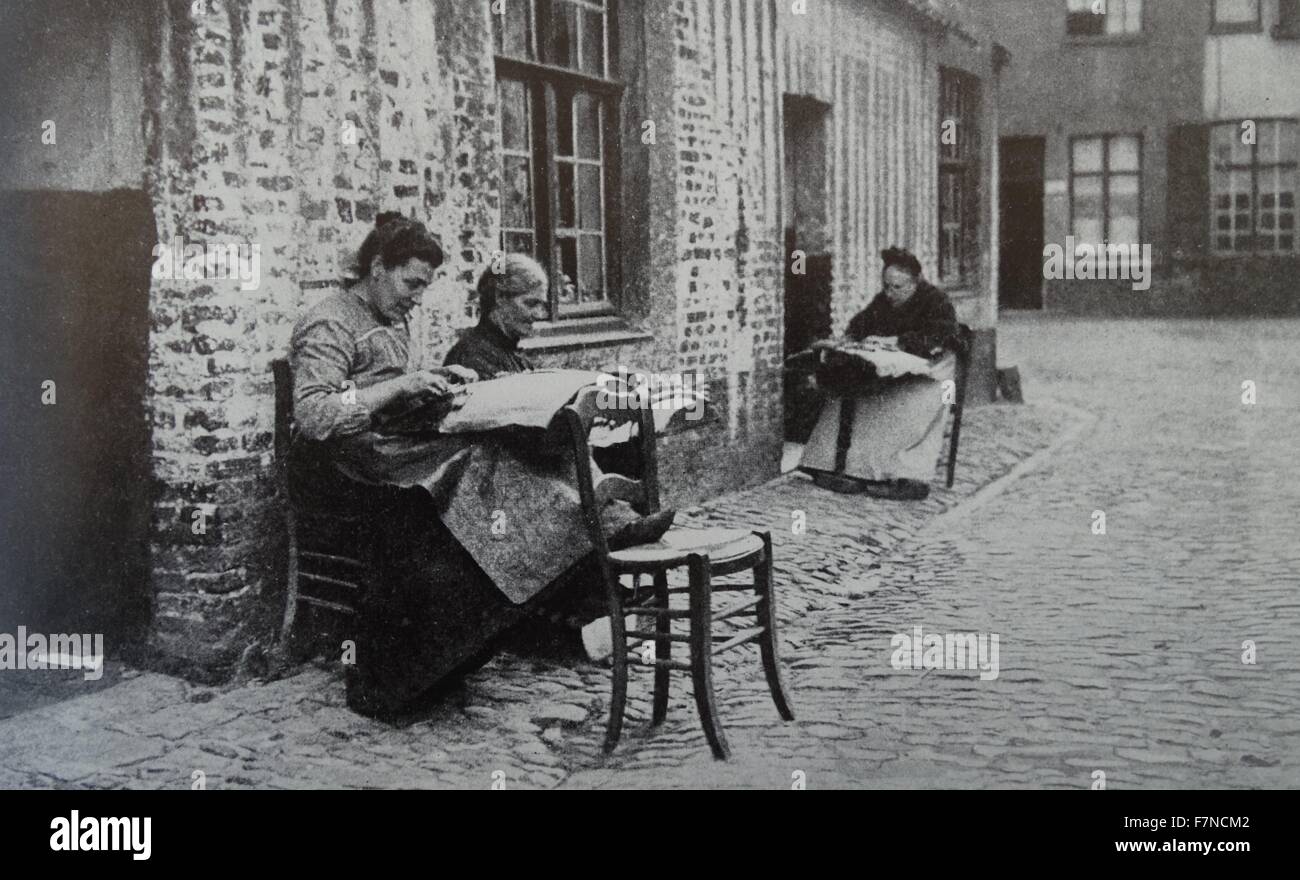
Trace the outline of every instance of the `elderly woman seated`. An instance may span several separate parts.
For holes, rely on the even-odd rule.
[[[920,261],[908,251],[896,247],[883,251],[883,290],[849,324],[846,336],[850,342],[871,341],[886,349],[891,347],[931,361],[925,375],[909,375],[896,378],[842,383],[826,401],[802,457],[801,468],[819,477],[847,478],[854,487],[877,497],[896,499],[921,499],[927,497],[943,441],[945,405],[942,382],[953,377],[955,362],[950,350],[959,338],[955,309],[944,293],[923,279]]]
[[[600,584],[581,577],[589,547],[579,510],[571,460],[525,453],[507,433],[441,435],[437,423],[456,403],[455,386],[481,378],[478,371],[458,364],[421,370],[410,344],[409,318],[444,259],[441,249],[421,222],[383,213],[359,250],[355,281],[312,307],[296,324],[291,341],[295,434],[290,463],[295,504],[373,511],[378,539],[375,574],[358,610],[356,665],[347,668],[349,706],[368,714],[396,712],[458,669],[483,658],[493,638],[543,608],[570,607],[575,596]],[[516,343],[537,309],[530,299],[545,288],[545,273],[531,260],[531,284],[504,292],[457,348],[487,376],[529,368]],[[614,544],[653,540],[667,528],[668,517],[641,518],[629,507],[612,504],[602,513]]]
[[[499,257],[499,263],[483,272],[477,286],[480,322],[466,331],[448,353],[444,361],[449,366],[457,365],[472,369],[485,378],[535,369],[535,365],[520,349],[521,340],[532,335],[534,323],[546,317],[548,280],[545,270],[533,259],[525,255],[512,253]]]
[[[548,278],[544,268],[528,255],[513,253],[501,256],[497,263],[482,273],[476,287],[481,317],[479,323],[465,332],[444,358],[444,366],[470,368],[484,379],[536,369],[534,363],[520,348],[521,341],[534,333],[534,323],[546,317]],[[620,473],[635,476],[639,467],[634,444],[629,442],[593,449],[593,462],[598,472]],[[633,523],[613,540],[616,545],[632,539],[643,540],[645,532],[664,531],[672,517],[672,511],[665,511],[642,523]]]

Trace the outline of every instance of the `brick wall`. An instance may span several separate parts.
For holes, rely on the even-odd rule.
[[[271,455],[273,404],[269,362],[284,354],[293,320],[310,304],[336,287],[378,210],[399,209],[424,219],[443,242],[450,259],[445,278],[429,295],[416,333],[418,357],[439,357],[464,319],[466,289],[490,254],[495,236],[496,142],[487,10],[445,0],[302,2],[287,0],[193,3],[174,0],[159,9],[160,54],[151,75],[154,116],[151,170],[160,242],[236,242],[260,247],[261,279],[255,290],[245,290],[239,281],[154,279],[149,399],[154,428],[154,648],[203,668],[228,664],[250,643],[270,640],[282,598],[281,500],[275,497]]]

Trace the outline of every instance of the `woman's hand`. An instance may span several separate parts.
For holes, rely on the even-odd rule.
[[[470,368],[458,365],[447,365],[432,372],[444,376],[452,382],[467,383],[471,383],[479,380],[479,374],[474,370]]]
[[[419,370],[404,376],[403,393],[409,397],[432,396],[442,396],[451,394],[450,383],[444,376],[429,370]]]

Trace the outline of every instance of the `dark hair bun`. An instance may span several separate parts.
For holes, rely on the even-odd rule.
[[[347,282],[349,286],[368,276],[374,259],[379,256],[385,269],[392,269],[416,258],[427,263],[436,270],[446,259],[440,245],[423,223],[398,211],[386,211],[378,214],[375,219],[375,225],[362,244],[352,271],[354,278]]]
[[[922,273],[922,267],[918,258],[906,249],[895,246],[891,247],[880,252],[885,268],[896,266],[906,270],[915,277],[919,278]]]

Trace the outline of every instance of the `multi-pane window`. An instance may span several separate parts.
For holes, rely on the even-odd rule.
[[[552,319],[611,311],[612,176],[618,101],[623,87],[613,78],[612,49],[614,19],[613,0],[506,0],[492,4],[500,117],[502,166],[501,249],[532,254],[545,265],[551,278],[550,311]]]
[[[1103,135],[1092,137],[1079,137],[1071,139],[1071,228],[1077,242],[1095,245],[1106,243],[1140,244],[1141,166],[1141,137],[1134,135]]]
[[[1260,0],[1213,0],[1213,23],[1216,29],[1241,30],[1247,30],[1258,29],[1260,25]]]
[[[939,220],[939,276],[942,283],[960,283],[970,280],[978,270],[979,164],[979,85],[977,77],[942,67],[940,81]]]
[[[1067,34],[1074,36],[1117,36],[1140,33],[1142,29],[1143,0],[1067,0]]]
[[[1214,126],[1211,135],[1211,233],[1213,249],[1215,253],[1294,253],[1297,249],[1296,217],[1298,145],[1296,120],[1260,120],[1247,125],[1232,123]]]

